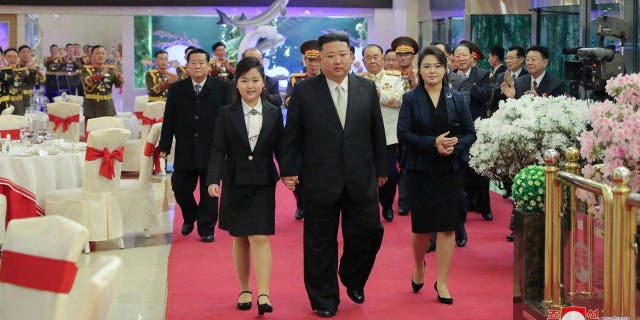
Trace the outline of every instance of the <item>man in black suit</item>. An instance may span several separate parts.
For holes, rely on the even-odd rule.
[[[458,61],[458,68],[457,73],[466,76],[472,84],[470,92],[470,110],[474,121],[480,117],[486,117],[487,113],[487,102],[491,99],[492,89],[488,71],[471,66],[474,59],[479,60],[485,59],[479,48],[472,42],[463,40],[459,46],[453,51]],[[489,182],[488,178],[478,175],[470,166],[467,170],[467,175],[465,185],[465,190],[467,197],[468,209],[479,212],[485,220],[493,220],[493,215],[491,210],[489,194]]]
[[[492,69],[490,73],[490,80],[494,83],[497,76],[501,74],[507,70],[507,68],[504,63],[504,49],[499,46],[494,46],[490,48],[488,56],[488,61]]]
[[[269,102],[275,106],[280,107],[282,104],[282,99],[280,95],[279,88],[277,80],[268,76],[265,76],[265,85],[266,95],[262,98],[266,98]],[[263,59],[262,53],[256,48],[247,48],[243,53],[242,58],[253,57],[257,59],[262,63]]]
[[[386,157],[386,142],[378,95],[374,82],[350,73],[351,60],[348,37],[342,35],[328,34],[319,37],[321,74],[296,84],[288,109],[287,120],[282,142],[281,175],[286,185],[291,186],[298,182],[302,185],[305,215],[304,224],[304,271],[305,285],[312,307],[320,317],[334,317],[340,301],[336,269],[347,290],[348,295],[356,304],[365,302],[364,287],[371,271],[382,240],[383,228],[379,218],[377,189],[386,182],[388,171]],[[344,241],[343,252],[338,269],[338,245],[336,237],[340,222]]]
[[[566,93],[566,87],[564,81],[550,74],[546,73],[546,67],[548,63],[548,49],[543,46],[532,46],[527,49],[526,58],[526,67],[529,75],[517,78],[514,83],[514,86],[508,86],[506,83],[501,86],[502,91],[508,98],[519,98],[525,94],[530,94],[542,96],[558,96]]]
[[[220,108],[231,101],[228,83],[208,76],[209,70],[209,55],[205,50],[195,49],[188,53],[187,63],[190,77],[176,82],[169,87],[159,147],[161,157],[165,157],[170,152],[174,135],[176,141],[174,167],[174,172],[171,177],[172,187],[175,195],[176,201],[180,206],[184,220],[181,231],[184,236],[192,233],[196,220],[199,234],[203,242],[212,242],[214,238],[214,229],[218,216],[218,198],[212,198],[208,195],[206,182],[210,148],[212,143],[216,117]],[[200,179],[200,203],[198,204],[193,195],[198,179]]]

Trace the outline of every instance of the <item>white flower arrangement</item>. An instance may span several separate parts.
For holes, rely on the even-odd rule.
[[[470,166],[479,174],[495,180],[512,179],[520,170],[529,165],[543,163],[543,153],[546,149],[553,148],[562,153],[567,147],[578,147],[578,136],[585,130],[588,120],[588,111],[589,101],[579,100],[567,96],[553,97],[544,97],[527,95],[517,99],[510,99],[500,102],[499,108],[490,118],[475,120],[477,140],[472,146],[470,150],[471,155]]]

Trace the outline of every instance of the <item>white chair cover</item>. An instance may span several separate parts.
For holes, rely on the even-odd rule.
[[[55,102],[69,102],[78,104],[82,105],[84,100],[84,96],[70,95],[64,93],[60,96],[54,97],[53,100]]]
[[[90,241],[102,241],[122,237],[123,233],[122,215],[117,197],[112,196],[112,192],[117,190],[120,179],[122,162],[114,160],[114,177],[110,180],[99,174],[102,161],[99,159],[91,161],[85,161],[83,172],[83,189],[62,189],[48,193],[45,202],[45,215],[62,215],[80,223],[89,229],[90,235]],[[89,136],[86,146],[100,150],[107,149],[111,152],[125,145],[130,133],[127,129],[112,128],[93,131]]]
[[[4,241],[5,232],[6,214],[7,204],[6,197],[2,194],[0,194],[0,245],[2,245]]]
[[[152,183],[152,179],[154,164],[153,148],[156,148],[160,137],[162,123],[158,123],[153,125],[147,138],[146,144],[150,144],[151,153],[145,153],[145,147],[142,146],[139,177],[138,180],[121,180],[119,192],[117,193],[120,203],[125,231],[126,232],[153,228],[155,219],[150,215],[163,212],[158,210],[156,205]]]
[[[29,268],[47,269],[51,261],[38,262],[36,258],[46,258],[60,260],[57,262],[75,264],[84,244],[88,238],[88,230],[81,225],[63,217],[52,216],[50,217],[38,217],[12,220],[7,228],[6,241],[3,247],[3,259],[0,268],[0,274],[14,268],[20,268],[24,270],[25,265]],[[0,319],[44,319],[61,320],[65,318],[68,297],[68,293],[62,293],[29,287],[7,282],[0,282]],[[8,260],[9,252],[24,255],[35,256],[36,260],[31,259],[19,266],[14,264],[16,260]],[[55,275],[52,267],[49,273],[43,272],[28,275],[37,278],[59,276],[63,274],[70,278],[69,273],[61,272]],[[44,282],[35,280],[35,284],[40,285]]]
[[[75,319],[80,320],[103,320],[107,319],[109,306],[114,295],[119,273],[122,266],[122,259],[116,256],[103,256],[98,260],[88,284],[82,284],[87,287],[86,293],[82,297],[82,301],[80,301],[79,312],[76,313]]]
[[[29,124],[25,116],[15,115],[0,115],[0,131],[17,131],[11,135],[11,140],[20,140],[20,128],[25,127]],[[3,139],[6,135],[6,132],[2,134]]]
[[[60,136],[63,139],[68,142],[78,142],[80,133],[79,130],[79,122],[81,106],[80,104],[67,102],[56,102],[47,104],[47,110],[48,114],[64,119],[77,116],[79,121],[71,121],[68,126],[67,131],[64,131],[64,125],[59,125],[57,129],[54,132],[55,122],[50,119],[49,124],[49,131]]]
[[[10,106],[4,109],[0,114],[1,115],[10,115],[14,113],[15,107],[12,105],[10,105]]]
[[[134,109],[134,113],[139,120],[140,124],[142,124],[142,117],[145,105],[148,103],[149,96],[147,95],[143,95],[141,96],[136,96],[135,99]]]
[[[107,129],[112,128],[118,128],[125,129],[125,126],[122,120],[115,117],[111,117],[105,116],[107,117],[101,117],[89,119],[87,122],[87,126],[86,131],[91,132],[97,130]]]
[[[166,102],[162,101],[154,101],[146,104],[144,108],[143,113],[141,132],[141,141],[147,141],[146,137],[152,125],[159,122],[162,122],[164,114]]]

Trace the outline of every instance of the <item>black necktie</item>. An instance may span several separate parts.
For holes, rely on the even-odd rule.
[[[196,84],[194,87],[194,89],[197,97],[198,96],[199,96],[201,89],[202,86],[200,84]]]

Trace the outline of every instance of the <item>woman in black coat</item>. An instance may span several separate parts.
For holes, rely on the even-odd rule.
[[[468,104],[462,95],[448,88],[446,76],[447,59],[443,52],[434,46],[426,46],[418,58],[419,74],[419,86],[404,95],[397,127],[399,142],[407,148],[404,169],[407,173],[409,196],[412,212],[412,247],[414,258],[414,271],[412,277],[412,287],[414,292],[418,292],[424,284],[424,272],[427,265],[424,261],[425,251],[429,243],[430,233],[437,232],[437,279],[434,285],[439,302],[447,304],[453,303],[447,284],[447,279],[454,247],[454,230],[464,203],[463,186],[464,170],[468,164],[470,147],[476,139],[475,131]]]
[[[229,232],[233,238],[233,257],[240,284],[240,293],[237,304],[238,309],[247,310],[251,308],[252,294],[250,287],[250,263],[253,259],[258,289],[258,311],[260,315],[273,310],[269,296],[269,286],[272,263],[269,235],[275,234],[275,186],[279,176],[273,158],[278,156],[277,148],[283,128],[282,110],[261,98],[265,84],[264,70],[260,62],[254,58],[245,58],[237,64],[235,86],[238,96],[237,102],[223,108],[218,116],[208,172],[208,192],[212,197],[221,196],[219,227]],[[221,191],[220,184],[222,179],[224,186]]]

